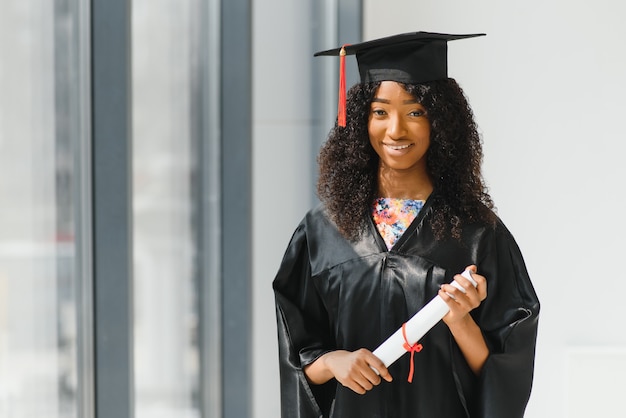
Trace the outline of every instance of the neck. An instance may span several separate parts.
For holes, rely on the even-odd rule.
[[[432,182],[425,169],[413,168],[405,170],[396,170],[380,165],[378,172],[378,196],[383,197],[419,200],[425,200],[429,197],[433,190]]]

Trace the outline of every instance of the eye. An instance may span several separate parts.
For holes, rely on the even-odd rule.
[[[426,115],[426,111],[422,109],[416,109],[418,110],[414,110],[409,113],[410,116],[417,117],[425,116]]]
[[[386,115],[386,111],[385,110],[376,108],[377,109],[372,109],[372,114],[376,116],[382,116]]]

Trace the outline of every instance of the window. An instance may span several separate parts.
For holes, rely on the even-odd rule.
[[[83,382],[82,374],[90,359],[81,353],[89,352],[90,326],[83,323],[83,295],[92,278],[82,273],[90,256],[82,247],[82,237],[87,234],[80,209],[88,199],[84,185],[88,183],[84,158],[86,116],[83,112],[84,46],[79,5],[72,1],[21,0],[4,2],[0,16],[0,164],[2,171],[0,183],[0,416],[16,418],[27,417],[77,417],[89,398],[90,382]]]
[[[199,0],[134,0],[132,6],[133,188],[134,290],[135,401],[137,418],[180,417],[199,417],[200,364],[198,344],[199,324],[197,269],[197,218],[196,159],[198,110],[194,108],[198,71],[197,28]]]

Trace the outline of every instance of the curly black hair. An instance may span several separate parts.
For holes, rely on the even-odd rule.
[[[481,175],[482,144],[471,108],[461,88],[453,78],[418,84],[403,84],[404,88],[425,108],[431,125],[430,145],[426,155],[428,172],[434,187],[431,224],[436,239],[442,239],[449,236],[460,240],[463,225],[480,220],[495,225],[494,205]],[[352,86],[347,95],[347,126],[332,129],[318,156],[319,172],[317,194],[342,234],[350,240],[357,240],[366,227],[378,186],[377,180],[379,158],[369,142],[368,127],[370,105],[380,83],[363,83]]]

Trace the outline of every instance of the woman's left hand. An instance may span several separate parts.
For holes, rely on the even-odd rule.
[[[487,286],[485,277],[476,273],[477,269],[476,265],[472,265],[467,267],[471,272],[471,276],[478,283],[476,287],[467,279],[460,274],[455,275],[454,279],[465,291],[461,290],[450,284],[443,284],[438,292],[440,297],[446,302],[451,310],[444,316],[443,321],[449,326],[454,325],[466,319],[470,311],[478,307],[483,300],[487,297]]]

